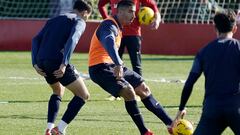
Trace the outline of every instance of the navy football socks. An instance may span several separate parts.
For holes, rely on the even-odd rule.
[[[68,107],[62,118],[62,120],[68,124],[73,120],[78,113],[81,108],[85,103],[85,101],[81,98],[77,96],[74,96],[72,100],[69,102]]]
[[[158,101],[157,102],[151,94],[150,96],[149,96],[142,100],[143,103],[148,110],[154,113],[157,117],[163,121],[165,125],[171,125],[172,121],[172,120],[167,114],[164,110],[163,108]]]
[[[137,126],[139,130],[141,133],[142,134],[146,133],[148,130],[145,126],[143,120],[142,116],[137,106],[137,104],[136,100],[132,100],[134,101],[125,101],[125,107],[128,113],[131,117],[134,122]]]
[[[61,100],[61,97],[55,94],[52,94],[49,100],[48,107],[48,123],[54,123],[56,119],[58,113]]]

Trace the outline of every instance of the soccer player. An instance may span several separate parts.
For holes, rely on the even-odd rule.
[[[99,26],[96,30],[92,38],[89,53],[89,72],[91,79],[101,87],[107,92],[116,97],[121,96],[125,101],[125,107],[128,113],[140,131],[141,135],[154,135],[145,125],[141,114],[138,108],[137,103],[135,99],[136,94],[141,97],[143,103],[148,110],[152,112],[167,125],[170,125],[172,122],[171,118],[165,112],[160,104],[153,96],[148,86],[144,82],[143,78],[135,72],[125,67],[118,53],[118,49],[120,45],[121,39],[122,34],[121,33],[122,26],[130,24],[135,18],[136,6],[132,0],[123,0],[118,3],[117,7],[116,16],[106,18]]]
[[[125,48],[126,47],[128,51],[130,58],[132,66],[133,71],[137,73],[142,76],[141,56],[141,45],[142,41],[141,34],[141,29],[140,24],[137,17],[136,17],[131,24],[123,26],[123,35],[119,50],[118,50],[120,58],[122,58]],[[135,17],[138,13],[141,5],[146,6],[152,8],[155,14],[154,15],[154,19],[150,26],[154,29],[158,29],[161,19],[160,13],[159,13],[156,2],[153,0],[133,0],[136,6]],[[101,15],[102,15],[103,19],[105,19],[109,16],[105,6],[109,3],[111,7],[111,14],[114,15],[117,13],[117,3],[122,0],[99,0],[98,4],[98,8]],[[106,99],[111,100],[118,100],[121,98],[115,98],[112,96],[110,96]],[[137,101],[141,101],[137,95]]]
[[[134,71],[140,75],[142,75],[141,56],[141,44],[142,40],[141,35],[141,29],[140,24],[137,17],[136,17],[130,25],[127,25],[123,26],[123,35],[120,47],[118,51],[121,58],[124,52],[125,47],[125,45],[127,49],[129,54],[133,70]],[[152,29],[158,29],[161,19],[161,17],[156,4],[155,0],[133,0],[136,6],[135,16],[137,16],[138,12],[139,12],[140,6],[146,6],[151,8],[154,12],[154,18],[151,24],[150,24]],[[102,15],[103,19],[107,18],[109,16],[105,6],[109,3],[111,7],[111,13],[112,15],[116,15],[117,11],[117,3],[122,0],[99,0],[98,4],[98,8],[101,15]]]
[[[79,40],[85,29],[86,25],[86,21],[90,15],[92,11],[92,6],[90,2],[85,1],[81,0],[77,0],[74,4],[73,8],[73,12],[64,14],[57,17],[51,19],[47,21],[45,25],[39,33],[33,38],[32,43],[32,64],[38,74],[44,76],[46,81],[52,89],[53,93],[49,100],[48,106],[48,110],[47,127],[45,135],[64,135],[68,124],[73,120],[85,102],[89,97],[89,93],[83,81],[76,72],[74,66],[69,63],[70,58]],[[57,127],[53,128],[58,113],[61,100],[64,93],[64,89],[65,87],[71,91],[74,95],[74,96],[68,105],[68,107],[63,116]]]
[[[196,56],[191,70],[187,80],[183,89],[178,113],[177,114],[175,122],[173,124],[186,112],[184,108],[191,94],[193,86],[203,71],[205,78],[205,94],[204,98],[202,114],[198,125],[193,135],[220,135],[228,126],[233,131],[235,135],[240,135],[240,44],[239,40],[233,38],[234,33],[237,31],[236,18],[236,14],[232,10],[228,10],[222,13],[217,13],[214,17],[214,23],[217,35],[217,38],[212,41],[206,46],[198,52]]]

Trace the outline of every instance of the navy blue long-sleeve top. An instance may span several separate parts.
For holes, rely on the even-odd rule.
[[[50,60],[57,61],[61,63],[66,65],[69,64],[70,57],[74,50],[79,40],[85,29],[86,25],[85,21],[81,18],[75,14],[71,13],[68,13],[51,19],[47,21],[45,25],[39,33],[33,38],[32,43],[32,63],[33,65],[37,64],[37,61],[46,60]]]
[[[115,44],[115,37],[117,37],[119,33],[118,32],[118,27],[114,22],[110,20],[105,20],[107,21],[102,22],[98,28],[96,32],[96,35],[99,40],[102,44],[105,49],[108,53],[112,60],[113,60],[114,64],[118,65],[122,65],[123,63],[123,62],[120,57],[118,53],[118,49],[116,45]],[[116,16],[112,17],[114,18],[120,27],[121,27],[121,25],[118,21],[117,17]]]
[[[193,86],[203,71],[205,78],[205,99],[211,97],[229,97],[226,95],[234,95],[240,93],[240,43],[238,40],[231,38],[218,38],[210,43],[199,52],[196,56],[190,73],[183,89],[179,110],[183,110],[186,103],[192,91]]]

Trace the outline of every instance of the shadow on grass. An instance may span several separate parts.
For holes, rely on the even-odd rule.
[[[41,117],[28,116],[24,115],[0,115],[0,119],[4,119],[8,118],[13,119],[33,119],[40,120],[44,120],[47,118]]]

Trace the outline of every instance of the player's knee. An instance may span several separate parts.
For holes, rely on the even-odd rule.
[[[148,86],[143,82],[143,83],[136,88],[135,89],[136,94],[139,96],[140,96],[141,100],[142,99],[150,95],[151,93],[151,92]]]
[[[119,95],[124,98],[125,101],[134,100],[135,99],[135,95],[136,95],[134,90],[132,86],[130,85],[128,85],[120,91]]]
[[[84,101],[88,100],[90,98],[90,94],[88,93],[86,93],[80,96],[83,100],[86,100]]]
[[[53,94],[60,96],[58,97],[63,97],[64,93],[64,91],[53,91]]]

